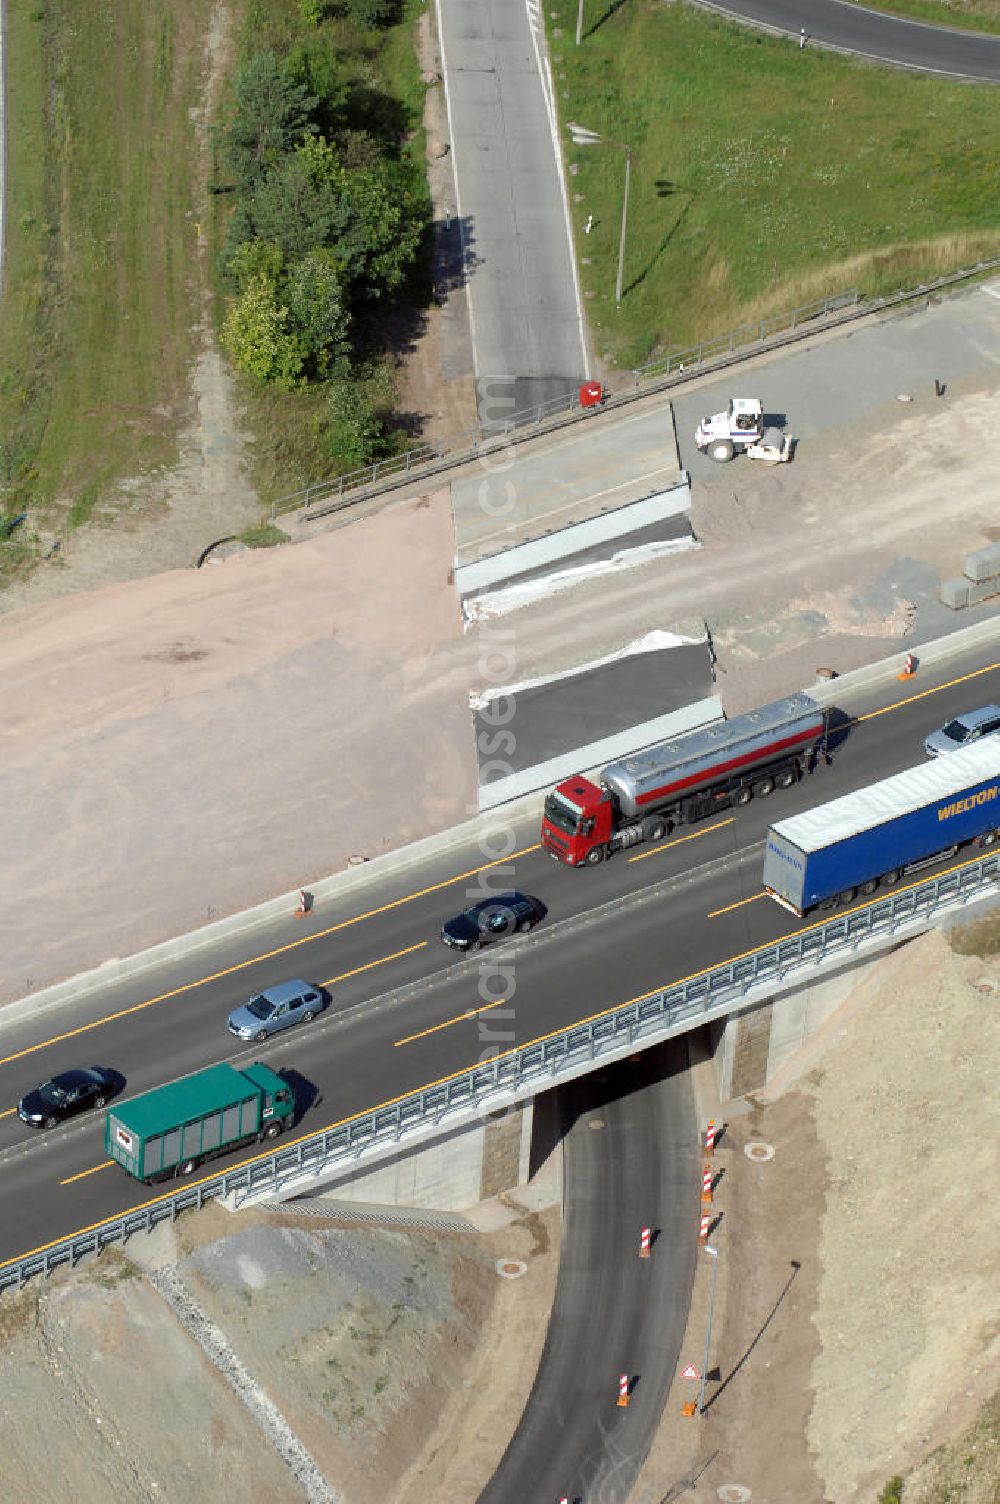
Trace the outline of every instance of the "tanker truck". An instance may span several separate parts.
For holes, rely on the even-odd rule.
[[[902,878],[954,854],[963,846],[991,847],[1000,839],[1000,737],[990,737],[774,824],[767,836],[763,873],[764,892],[801,919],[812,910],[832,908],[870,897],[881,887],[891,887]]]
[[[815,766],[819,751],[826,755],[827,710],[805,693],[799,693],[726,721],[672,738],[605,767],[596,783],[582,774],[566,779],[545,797],[541,843],[553,858],[573,867],[596,864],[614,852],[666,836],[675,826],[690,823],[790,786]]]

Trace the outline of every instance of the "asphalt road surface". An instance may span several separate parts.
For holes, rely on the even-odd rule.
[[[564,1145],[563,1227],[557,1287],[545,1346],[521,1424],[479,1504],[522,1504],[525,1500],[570,1498],[624,1504],[647,1455],[677,1365],[690,1300],[697,1246],[691,1234],[699,1211],[697,1128],[684,1042],[671,1040],[632,1065],[626,1062],[573,1083],[558,1092]],[[647,1224],[656,1234],[649,1260],[638,1258],[639,1231]],[[628,1375],[632,1394],[627,1408],[617,1406],[619,1375]]]
[[[469,300],[480,421],[487,426],[577,388],[589,373],[561,172],[555,142],[555,119],[538,12],[519,2],[492,6],[488,0],[438,0],[438,25],[452,142],[458,221]]]
[[[701,0],[705,8],[798,37],[805,31],[808,45],[822,44],[882,62],[978,81],[1000,82],[1000,36],[929,25],[867,9],[851,0],[726,0],[723,5]]]
[[[26,1016],[0,1015],[0,1259],[9,1259],[146,1201],[152,1193],[103,1157],[103,1113],[45,1134],[28,1130],[16,1119],[16,1100],[27,1088],[71,1065],[103,1064],[124,1074],[131,1095],[218,1061],[264,1059],[278,1068],[293,1068],[317,1093],[298,1129],[308,1134],[466,1068],[491,1049],[517,1046],[804,927],[761,893],[762,844],[769,822],[921,761],[923,735],[962,710],[1000,698],[1000,655],[983,652],[922,673],[914,685],[889,684],[842,702],[852,717],[877,712],[853,725],[832,763],[786,792],[676,833],[664,843],[623,853],[597,869],[566,870],[540,851],[536,818],[508,831],[515,855],[486,871],[479,846],[436,858],[296,921],[292,915],[126,982]],[[439,943],[439,925],[475,896],[515,885],[541,898],[549,913],[536,930],[472,957],[461,957]],[[224,1029],[227,1013],[260,987],[297,975],[327,986],[332,1001],[326,1015],[267,1044],[240,1046]],[[216,1160],[207,1174],[237,1161]]]

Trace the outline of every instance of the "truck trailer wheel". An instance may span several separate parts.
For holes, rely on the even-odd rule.
[[[585,860],[586,865],[593,866],[600,864],[604,857],[604,848],[601,846],[595,846],[588,852]]]
[[[191,1175],[198,1168],[199,1162],[197,1158],[190,1158],[180,1162],[177,1167],[176,1173],[178,1177]]]
[[[730,461],[734,455],[734,445],[729,439],[723,439],[711,444],[708,451],[712,459],[720,463]]]

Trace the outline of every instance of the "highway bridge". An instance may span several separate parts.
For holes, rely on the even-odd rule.
[[[0,1260],[8,1260],[149,1200],[150,1193],[104,1159],[99,1115],[47,1134],[30,1133],[15,1116],[16,1100],[30,1085],[74,1064],[100,1064],[122,1072],[130,1095],[223,1059],[263,1058],[277,1067],[294,1069],[316,1095],[299,1128],[309,1134],[458,1072],[497,1050],[509,1050],[804,928],[760,892],[761,848],[769,822],[902,769],[921,759],[923,735],[962,709],[1000,697],[1000,660],[990,641],[922,670],[917,680],[902,686],[891,675],[876,685],[847,690],[839,707],[849,721],[833,763],[779,796],[675,833],[667,842],[620,855],[600,868],[575,873],[552,862],[538,846],[538,810],[510,824],[490,823],[499,843],[485,859],[481,837],[332,898],[301,919],[291,913],[197,949],[178,942],[173,959],[121,980],[12,1004],[0,1020],[0,1073],[4,1106],[0,1121]],[[468,959],[440,944],[439,925],[477,893],[515,885],[543,900],[548,916],[533,934]],[[236,1048],[224,1025],[228,1012],[255,990],[295,975],[323,984],[332,996],[327,1014],[270,1044]]]

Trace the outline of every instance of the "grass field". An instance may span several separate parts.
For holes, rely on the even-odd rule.
[[[177,423],[185,404],[197,303],[190,270],[196,230],[192,211],[193,137],[188,111],[198,100],[208,0],[163,0],[154,10],[134,0],[55,0],[50,4],[8,6],[8,187],[5,292],[0,333],[0,480],[8,520],[28,510],[32,523],[56,529],[104,512],[115,482],[171,460]],[[32,558],[27,529],[19,528],[0,547],[0,578],[27,566]]]
[[[971,29],[1000,34],[1000,8],[995,0],[862,0],[867,8],[876,9],[917,20],[962,29]]]
[[[551,0],[550,41],[561,118],[597,131],[607,143],[579,149],[563,134],[582,283],[598,353],[622,365],[634,365],[663,350],[855,285],[870,293],[908,286],[1000,251],[1000,189],[995,168],[1000,137],[1000,90],[957,85],[798,48],[683,5],[636,0],[619,8],[588,0],[583,46],[574,47],[576,7],[572,0]],[[618,142],[632,146],[632,166],[623,301],[616,310],[614,296],[624,176],[624,153]],[[580,233],[589,213],[595,217],[591,235]]]

